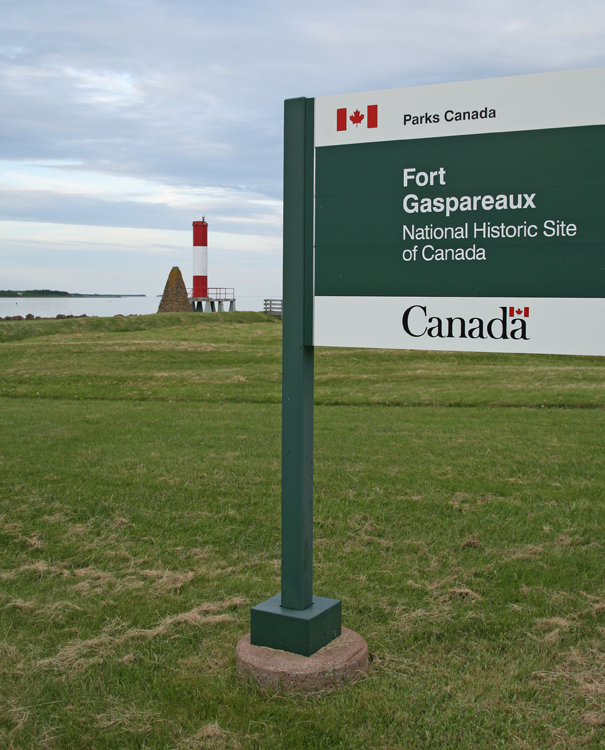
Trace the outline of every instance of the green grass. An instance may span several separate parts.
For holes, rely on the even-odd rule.
[[[605,741],[604,362],[599,358],[325,350],[316,353],[315,506],[315,591],[343,600],[343,623],[366,637],[373,660],[368,677],[342,691],[302,697],[265,694],[238,684],[234,669],[235,644],[248,629],[249,607],[279,591],[280,393],[280,324],[258,313],[0,322],[0,748],[549,748],[602,747]]]

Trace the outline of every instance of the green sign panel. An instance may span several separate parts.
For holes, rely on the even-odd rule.
[[[573,297],[601,298],[605,284],[605,140],[605,126],[583,127],[369,143],[317,148],[316,160],[315,295],[323,296]]]

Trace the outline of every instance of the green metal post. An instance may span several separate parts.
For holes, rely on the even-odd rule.
[[[313,435],[314,349],[312,345],[312,331],[306,331],[312,322],[312,280],[313,226],[312,222],[313,158],[312,126],[313,100],[296,99],[285,101],[284,206],[283,231],[283,349],[282,376],[282,565],[281,606],[299,610],[309,607],[313,602],[312,561],[313,531]]]
[[[251,609],[251,643],[309,656],[341,634],[341,601],[313,595],[312,563],[313,541],[313,392],[314,388],[313,303],[314,99],[286,100],[284,132],[283,305],[282,458],[282,576],[281,593]]]

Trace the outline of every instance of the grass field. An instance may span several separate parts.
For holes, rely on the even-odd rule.
[[[373,659],[368,677],[344,690],[304,698],[263,693],[237,683],[234,668],[236,641],[248,631],[249,608],[279,591],[280,413],[281,325],[259,313],[230,313],[52,321],[0,322],[0,748],[168,748],[172,750],[251,748],[596,748],[605,746],[605,361],[601,358],[374,351],[323,349],[316,352],[315,469],[315,593],[343,600],[343,624],[365,636]]]

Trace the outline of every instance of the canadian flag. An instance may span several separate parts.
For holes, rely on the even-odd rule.
[[[529,307],[523,307],[525,308],[518,307],[516,308],[510,305],[509,310],[509,317],[513,318],[514,317],[529,317]]]
[[[350,121],[356,128],[365,121],[366,128],[376,128],[378,125],[378,109],[377,105],[368,105],[365,116],[358,108],[349,116],[346,108],[341,108],[337,109],[336,117],[337,131],[342,131],[347,130],[348,121]]]

